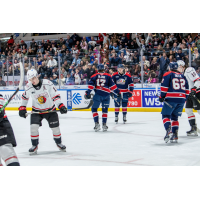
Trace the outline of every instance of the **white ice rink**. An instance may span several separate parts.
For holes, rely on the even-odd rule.
[[[14,111],[6,111],[9,119],[13,127],[18,146],[15,149],[21,165],[24,166],[184,166],[200,165],[200,136],[196,137],[186,137],[186,131],[190,129],[185,112],[179,120],[180,124],[179,133],[179,140],[177,144],[165,143],[163,140],[165,133],[160,113],[132,112],[127,113],[127,124],[122,124],[122,114],[119,115],[120,119],[118,125],[114,121],[114,112],[109,112],[107,124],[109,128],[107,132],[94,132],[93,128],[94,124],[91,112],[69,112],[65,115],[59,114],[61,131],[63,144],[65,144],[67,148],[67,152],[60,152],[55,144],[51,130],[48,126],[47,122],[43,119],[43,126],[39,129],[40,137],[40,142],[38,151],[38,155],[30,156],[27,150],[31,147],[30,132],[30,116],[26,119],[18,117],[18,112]],[[200,116],[196,113],[197,121],[200,127]],[[101,112],[99,112],[101,123]]]

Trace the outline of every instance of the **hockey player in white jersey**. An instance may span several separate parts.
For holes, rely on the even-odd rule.
[[[13,130],[5,112],[5,110],[4,110],[0,112],[0,166],[2,166],[1,159],[5,162],[6,166],[18,166],[20,165],[16,154],[13,147],[15,147],[17,146]],[[2,108],[5,103],[3,96],[3,95],[0,94],[0,108]]]
[[[33,112],[38,112],[38,113],[56,110],[56,107],[60,109],[61,114],[67,113],[67,109],[63,103],[62,104],[60,96],[57,92],[57,90],[51,81],[45,79],[41,80],[39,80],[37,76],[38,76],[37,71],[33,69],[32,69],[27,72],[27,78],[29,81],[25,88],[25,91],[22,96],[22,103],[20,107],[19,108],[19,113],[20,117],[22,117],[26,118],[27,114],[26,107],[28,103],[29,98],[31,97],[32,99],[32,108]],[[32,146],[29,150],[30,154],[38,153],[37,152],[39,141],[39,128],[42,124],[42,120],[45,119],[47,120],[52,131],[55,142],[56,143],[58,148],[62,151],[66,151],[66,146],[62,144],[61,139],[61,135],[59,125],[59,121],[58,114],[55,112],[48,112],[50,113],[40,114],[31,114],[31,138]]]
[[[198,136],[197,131],[197,126],[195,116],[192,109],[197,110],[198,114],[200,114],[200,105],[194,97],[194,96],[199,99],[200,99],[200,79],[198,75],[193,67],[190,67],[186,68],[184,61],[180,60],[176,62],[179,64],[177,65],[184,67],[185,69],[185,71],[184,76],[185,76],[187,80],[189,85],[189,89],[190,93],[188,98],[186,102],[185,110],[188,116],[188,120],[191,127],[191,130],[186,132],[188,136],[193,136],[191,135]]]

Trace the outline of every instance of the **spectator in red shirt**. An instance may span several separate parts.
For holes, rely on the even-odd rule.
[[[8,44],[8,48],[9,47],[13,46],[14,42],[13,36],[11,36],[7,43]]]

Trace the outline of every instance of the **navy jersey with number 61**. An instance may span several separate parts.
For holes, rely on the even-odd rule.
[[[183,74],[179,73],[180,72],[168,71],[170,72],[166,72],[163,76],[163,79],[161,83],[161,97],[166,99],[167,101],[172,102],[179,103],[183,103],[186,101],[187,97],[189,94],[189,90],[188,83],[186,79]]]
[[[110,94],[111,90],[115,93],[118,94],[120,92],[117,87],[115,83],[114,83],[110,74],[106,73],[97,73],[93,75],[89,81],[88,86],[88,91],[90,94],[93,89],[94,89],[96,94],[98,94],[102,96],[106,96]]]

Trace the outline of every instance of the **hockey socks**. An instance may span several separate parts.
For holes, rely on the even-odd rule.
[[[127,113],[127,102],[122,102],[122,109],[123,115],[126,115]]]
[[[166,131],[170,128],[168,127],[171,127],[170,115],[162,115],[163,123],[164,126]]]
[[[95,123],[98,122],[99,122],[99,117],[97,112],[97,108],[92,108],[92,112],[94,121]]]
[[[102,122],[106,124],[107,120],[107,118],[108,108],[102,108]]]

